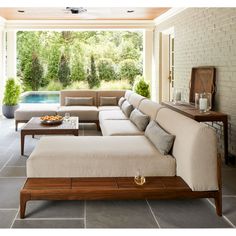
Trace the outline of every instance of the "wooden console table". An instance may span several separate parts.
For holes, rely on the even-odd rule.
[[[187,103],[182,102],[174,104],[173,102],[162,102],[162,106],[163,105],[171,109],[188,117],[199,122],[213,122],[218,121],[223,123],[224,141],[224,150],[225,164],[228,164],[229,160],[228,151],[228,118],[227,114],[222,113],[213,111],[209,111],[205,113],[200,113],[198,109],[195,108],[195,106]]]

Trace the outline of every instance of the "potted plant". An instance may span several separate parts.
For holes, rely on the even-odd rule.
[[[135,83],[133,89],[136,93],[141,95],[147,98],[150,98],[150,87],[148,83],[146,82],[142,76],[136,76],[135,81]]]
[[[14,78],[9,78],[6,82],[4,96],[3,100],[2,111],[3,115],[7,118],[14,118],[14,113],[15,111],[19,106],[20,90],[20,86],[16,81]]]

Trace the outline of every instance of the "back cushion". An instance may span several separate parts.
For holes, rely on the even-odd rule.
[[[135,109],[131,112],[130,119],[136,126],[137,126],[140,131],[144,131],[145,130],[147,125],[148,125],[150,119],[149,116],[146,115],[141,112],[137,109]]]
[[[138,108],[142,100],[146,98],[138,94],[134,93],[133,94],[132,93],[128,99],[128,102],[134,106],[136,108]]]
[[[126,91],[124,96],[126,100],[128,100],[132,93],[133,95],[134,92],[130,90],[128,90]]]
[[[134,108],[133,107],[128,101],[124,101],[124,102],[121,107],[121,109],[126,116],[129,117],[130,117],[130,115]]]
[[[145,100],[142,100],[140,104],[138,109],[145,114],[149,116],[151,120],[155,120],[157,113],[162,107],[163,109],[163,106],[159,104],[148,99],[143,99]]]
[[[103,106],[117,106],[117,97],[100,97],[100,105]]]
[[[66,97],[65,100],[65,106],[92,106],[93,104],[93,97]]]
[[[97,93],[97,99],[98,103],[97,106],[102,106],[100,102],[101,102],[101,97],[116,97],[117,101],[121,98],[120,97],[124,96],[125,94],[125,90],[99,90],[95,92]]]

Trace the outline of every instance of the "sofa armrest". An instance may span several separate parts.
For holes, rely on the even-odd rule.
[[[178,176],[182,177],[192,190],[197,191],[203,191],[218,190],[217,171],[217,142],[216,135],[215,131],[211,128],[201,123],[195,121],[183,115],[171,110],[167,108],[163,108],[158,111],[156,120],[165,130],[174,135],[175,135],[175,139],[172,151],[172,155],[176,158],[176,172]]]

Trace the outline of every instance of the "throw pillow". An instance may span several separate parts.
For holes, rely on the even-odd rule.
[[[115,97],[100,97],[100,106],[117,106],[117,98]]]
[[[121,97],[118,102],[119,107],[121,107],[123,103],[126,99],[123,97]]]
[[[158,125],[155,121],[151,121],[147,127],[145,131],[145,135],[153,144],[159,151],[161,154],[166,155],[168,154],[171,149],[172,148],[175,136],[172,135],[168,133]]]
[[[65,100],[65,106],[92,106],[93,104],[93,97],[66,97]]]
[[[146,128],[150,120],[149,116],[146,115],[137,109],[135,108],[132,112],[130,116],[130,120],[137,126],[140,131],[144,131]]]
[[[124,101],[121,107],[121,109],[126,116],[129,117],[131,113],[134,108],[133,107],[128,101]]]

